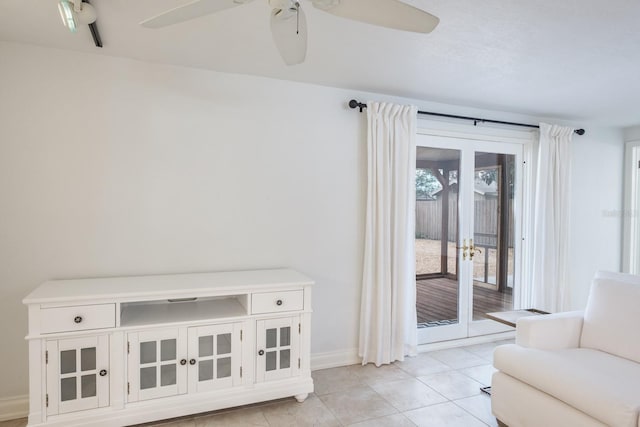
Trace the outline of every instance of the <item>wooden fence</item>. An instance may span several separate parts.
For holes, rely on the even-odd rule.
[[[497,198],[476,198],[475,203],[474,228],[475,243],[480,246],[495,247],[497,242],[499,206]],[[415,232],[416,238],[438,240],[442,240],[442,197],[435,200],[417,200],[416,205],[416,228]],[[457,209],[457,194],[452,194],[449,198],[448,242],[457,242]],[[509,216],[509,230],[513,230],[513,210],[511,205]],[[513,246],[513,236],[509,236],[509,245]]]

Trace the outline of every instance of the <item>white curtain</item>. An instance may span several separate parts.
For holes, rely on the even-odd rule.
[[[363,365],[372,362],[378,366],[398,360],[403,360],[405,355],[416,355],[417,337],[414,236],[415,230],[415,170],[417,115],[416,107],[373,102],[368,102],[367,107],[368,131],[368,182],[363,276],[361,305],[359,351]]]
[[[572,128],[540,123],[540,140],[538,152],[534,210],[533,251],[531,265],[531,307],[551,312],[563,311],[570,309],[569,280],[570,188],[571,162],[570,147],[573,134]]]

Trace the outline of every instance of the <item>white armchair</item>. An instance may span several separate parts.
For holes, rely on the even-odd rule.
[[[516,344],[501,346],[494,352],[494,367],[498,370],[492,378],[492,412],[501,423],[510,427],[531,426],[627,426],[639,427],[640,397],[640,276],[617,273],[598,272],[594,279],[585,312],[569,312],[518,319],[516,331]]]

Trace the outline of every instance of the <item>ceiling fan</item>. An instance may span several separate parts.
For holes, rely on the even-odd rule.
[[[419,33],[429,33],[439,24],[439,18],[424,11],[397,0],[310,0],[315,8],[337,16],[388,28]],[[306,57],[307,41],[307,26],[304,12],[298,0],[268,0],[271,7],[271,31],[276,47],[287,65],[301,64]],[[186,21],[248,3],[254,0],[196,0],[165,12],[139,23],[145,28],[159,28]]]

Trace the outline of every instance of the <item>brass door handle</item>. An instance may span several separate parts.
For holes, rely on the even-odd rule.
[[[471,249],[469,248],[471,247],[467,246],[466,239],[464,239],[463,242],[463,246],[456,246],[456,249],[462,249],[463,256],[463,260],[466,260],[467,254],[467,250]]]
[[[482,253],[482,251],[481,249],[474,246],[473,239],[470,239],[470,248],[469,246],[470,252],[469,251],[470,256],[470,260],[472,260],[476,252],[481,253]]]

